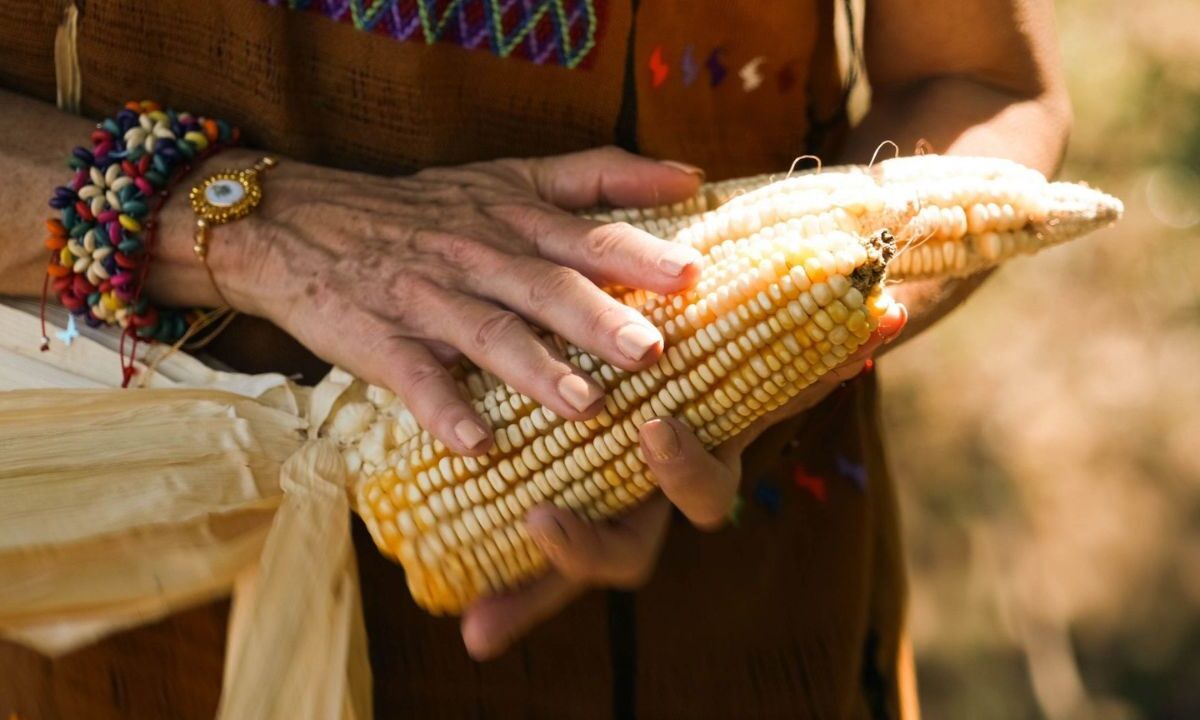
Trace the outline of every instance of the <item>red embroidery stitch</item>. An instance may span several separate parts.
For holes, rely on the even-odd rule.
[[[669,73],[669,66],[663,61],[662,54],[662,46],[656,46],[652,52],[649,61],[649,65],[652,75],[652,86],[656,88],[661,86],[666,79]]]
[[[813,495],[818,501],[824,503],[827,496],[827,488],[825,479],[819,476],[809,474],[802,464],[796,464],[793,470],[793,478],[796,485],[799,489],[807,491]]]

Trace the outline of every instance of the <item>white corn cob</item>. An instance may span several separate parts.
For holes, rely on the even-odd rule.
[[[809,227],[860,232],[886,227],[894,234],[900,251],[888,271],[892,280],[932,277],[963,277],[1022,254],[1030,254],[1113,223],[1124,210],[1119,200],[1082,184],[1048,181],[1041,173],[1005,159],[927,155],[886,160],[871,166],[837,166],[780,179],[766,175],[708,185],[694,199],[676,205],[645,209],[614,210],[597,215],[601,219],[627,222],[660,236],[684,242],[703,251],[719,232],[705,216],[718,207],[750,206],[761,200],[759,189],[769,185],[772,193],[791,192],[813,199],[825,192],[833,202],[830,208],[809,207],[800,211]],[[866,179],[886,189],[891,215],[876,213],[846,216],[836,210],[847,205],[843,195],[858,192]],[[908,201],[916,207],[915,218],[893,213]]]
[[[910,277],[963,274],[1083,233],[1117,218],[1120,202],[1083,186],[1047,182],[1039,173],[1002,160],[926,157],[881,162],[873,167],[832,168],[771,183],[758,179],[707,186],[697,198],[678,206],[594,215],[601,219],[629,221],[693,246],[707,257],[702,278],[693,289],[671,296],[624,290],[616,296],[642,312],[665,335],[666,351],[656,366],[636,374],[622,371],[559,339],[551,338],[558,350],[608,389],[605,409],[595,420],[565,421],[487,373],[469,367],[460,372],[462,387],[493,426],[496,446],[482,458],[458,457],[417,425],[411,414],[389,392],[356,382],[336,407],[323,432],[338,441],[355,480],[352,489],[357,508],[381,549],[404,564],[413,598],[432,612],[456,612],[480,596],[513,588],[544,569],[546,561],[523,527],[524,513],[539,502],[552,502],[598,520],[623,512],[655,489],[637,446],[637,429],[647,419],[670,415],[686,421],[709,448],[737,435],[755,419],[784,403],[860,347],[891,302],[881,285],[902,266]]]

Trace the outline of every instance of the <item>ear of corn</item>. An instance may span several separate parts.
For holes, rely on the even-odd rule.
[[[796,212],[808,226],[858,232],[887,227],[896,236],[899,252],[888,270],[891,280],[967,276],[1022,254],[1030,254],[1109,225],[1124,211],[1119,199],[1077,183],[1050,182],[1039,172],[1005,159],[926,155],[886,160],[872,166],[839,166],[780,179],[766,175],[707,185],[695,198],[674,205],[643,209],[621,209],[598,214],[597,219],[626,222],[665,238],[687,243],[702,251],[724,230],[711,222],[717,208],[746,207],[750,211],[766,197],[787,195],[794,204],[801,196],[809,199]],[[857,215],[845,215],[837,210],[857,207],[865,187],[883,188],[886,202]],[[816,198],[826,194],[830,203],[821,209]],[[912,205],[912,215],[903,213],[906,203]]]
[[[354,382],[334,407],[322,432],[338,441],[350,470],[356,507],[381,549],[403,563],[414,599],[432,612],[457,612],[480,596],[511,589],[544,569],[546,561],[525,530],[522,517],[537,503],[551,502],[594,519],[613,517],[640,501],[656,487],[637,448],[638,427],[651,418],[671,415],[686,422],[709,448],[728,440],[843,361],[867,339],[891,301],[882,288],[884,279],[966,275],[1017,254],[1075,237],[1117,218],[1120,202],[1087,187],[1047,181],[1035,171],[1001,160],[926,156],[804,174],[771,183],[766,176],[705,186],[698,196],[678,205],[592,214],[596,219],[627,222],[698,249],[707,258],[704,273],[695,288],[670,296],[621,289],[613,295],[643,313],[664,335],[667,348],[656,366],[638,373],[626,373],[555,337],[549,340],[572,362],[602,383],[608,392],[604,412],[589,422],[565,421],[487,373],[466,366],[459,371],[462,388],[493,427],[496,446],[483,458],[458,457],[417,425],[411,414],[389,392]]]
[[[709,448],[733,437],[759,416],[774,409],[841,362],[867,339],[890,301],[879,286],[892,248],[887,232],[865,237],[835,232],[798,243],[782,233],[760,233],[710,252],[710,264],[698,286],[678,295],[651,299],[641,309],[667,338],[667,350],[655,366],[638,374],[622,371],[569,344],[557,341],[558,350],[608,389],[606,406],[597,418],[585,422],[565,420],[504,385],[474,388],[476,405],[495,430],[495,447],[485,458],[458,457],[425,431],[417,430],[397,402],[374,402],[366,393],[336,410],[329,424],[329,435],[355,449],[346,451],[352,468],[363,478],[355,488],[357,506],[377,542],[405,565],[413,596],[430,610],[453,613],[478,596],[513,587],[542,569],[545,561],[521,523],[525,512],[540,502],[552,502],[598,520],[622,512],[655,489],[637,445],[638,427],[653,417],[677,416],[689,423]]]

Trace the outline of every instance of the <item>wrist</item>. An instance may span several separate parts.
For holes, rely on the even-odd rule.
[[[184,307],[220,307],[228,300],[236,309],[254,314],[260,314],[255,301],[254,282],[263,249],[260,237],[252,228],[258,220],[256,212],[243,219],[210,228],[210,242],[206,259],[208,268],[195,252],[197,218],[188,201],[188,191],[207,177],[223,170],[249,168],[262,158],[263,153],[241,148],[229,148],[196,164],[160,208],[157,219],[158,243],[153,270],[147,278],[146,291],[155,303]],[[271,195],[270,180],[269,176],[265,180],[264,196]]]

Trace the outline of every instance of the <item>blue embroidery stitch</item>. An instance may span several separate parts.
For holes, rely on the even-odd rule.
[[[782,502],[781,494],[779,488],[764,479],[760,479],[756,484],[754,490],[755,498],[758,503],[763,506],[772,514],[776,514],[780,510]]]
[[[688,44],[685,48],[681,62],[681,71],[684,87],[691,87],[697,79],[700,70],[695,57],[695,49],[693,44]]]

